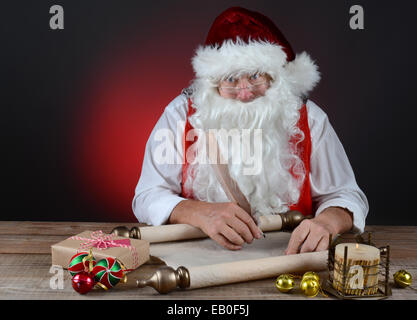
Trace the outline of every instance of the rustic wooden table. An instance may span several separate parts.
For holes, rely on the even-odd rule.
[[[64,277],[63,288],[51,288],[51,278],[57,273],[51,273],[51,263],[50,246],[55,243],[86,230],[102,230],[108,234],[115,226],[124,225],[130,227],[137,225],[133,223],[102,223],[80,222],[25,222],[3,221],[0,225],[0,299],[117,299],[129,300],[133,299],[148,300],[153,299],[210,300],[281,300],[308,299],[296,288],[291,294],[284,294],[276,291],[274,279],[270,279],[184,291],[179,290],[166,295],[161,295],[152,288],[135,288],[136,279],[149,277],[160,265],[152,260],[128,275],[128,282],[117,286],[109,292],[94,290],[86,295],[80,295],[72,289],[70,274],[64,269]],[[394,284],[392,274],[401,269],[405,269],[411,273],[413,279],[417,279],[417,227],[369,226],[365,230],[372,232],[373,241],[376,246],[390,245],[391,251],[390,284]],[[410,289],[400,289],[392,287],[392,295],[387,299],[410,299],[417,300],[417,291]],[[336,299],[334,298],[324,298],[319,295],[315,299]],[[324,271],[321,275],[323,280],[326,275]]]

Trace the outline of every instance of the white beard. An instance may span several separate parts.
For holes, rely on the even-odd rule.
[[[305,170],[304,165],[298,155],[293,153],[289,142],[292,137],[297,144],[304,139],[304,134],[297,126],[302,100],[291,92],[287,83],[279,78],[272,82],[265,95],[249,102],[244,103],[237,100],[224,98],[219,95],[216,87],[207,80],[201,79],[194,80],[192,100],[196,111],[189,119],[190,123],[194,128],[206,130],[211,129],[250,129],[251,135],[250,151],[253,155],[253,135],[254,129],[262,129],[262,147],[261,170],[259,174],[253,175],[244,175],[245,163],[232,163],[232,156],[236,147],[243,148],[245,145],[237,146],[232,144],[228,146],[228,166],[231,177],[236,181],[240,189],[251,205],[252,214],[256,216],[281,213],[289,210],[289,206],[298,202],[300,194],[300,189],[305,177]],[[189,164],[187,175],[184,187],[192,191],[195,199],[210,202],[228,202],[229,200],[220,185],[210,164]],[[295,177],[289,172],[292,167]]]

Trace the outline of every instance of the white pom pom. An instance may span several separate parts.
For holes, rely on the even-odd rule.
[[[286,78],[289,82],[291,87],[294,94],[298,96],[305,96],[316,86],[320,79],[320,73],[317,66],[307,53],[303,51],[303,53],[297,55],[295,59],[287,64],[285,67],[286,74]]]

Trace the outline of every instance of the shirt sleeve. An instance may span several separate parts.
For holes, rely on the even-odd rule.
[[[135,189],[135,194],[132,203],[132,208],[135,215],[139,222],[151,225],[160,225],[167,222],[172,211],[179,202],[186,199],[181,197],[182,165],[183,160],[182,141],[188,106],[187,100],[184,95],[180,95],[167,106],[151,133],[146,145],[141,174],[137,185]]]
[[[327,116],[324,111],[311,101],[307,101],[308,118],[312,142],[310,180],[312,200],[316,211],[316,216],[320,214],[323,210],[329,207],[342,207],[353,213],[353,227],[351,231],[355,233],[364,233],[365,220],[369,210],[369,205],[366,196],[356,183],[355,176],[345,151],[336,133],[331,125]]]

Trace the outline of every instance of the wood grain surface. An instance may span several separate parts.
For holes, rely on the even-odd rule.
[[[57,222],[26,222],[4,221],[0,223],[0,273],[1,277],[0,286],[0,299],[80,299],[84,300],[99,299],[119,299],[128,300],[135,299],[148,300],[153,299],[232,300],[284,300],[307,299],[296,287],[289,295],[278,292],[275,286],[275,278],[193,290],[179,290],[166,295],[161,295],[152,288],[135,288],[136,279],[143,279],[148,277],[162,264],[156,259],[152,259],[147,263],[128,275],[128,282],[124,284],[119,284],[109,292],[94,290],[86,295],[81,295],[74,291],[71,285],[71,277],[67,271],[63,271],[64,279],[63,288],[51,289],[50,282],[55,273],[51,273],[51,264],[50,245],[58,242],[68,237],[86,230],[102,230],[108,234],[115,226],[124,225],[130,227],[139,225],[134,223]],[[389,244],[391,248],[390,284],[393,285],[393,274],[400,269],[405,269],[411,273],[413,279],[417,279],[417,227],[411,226],[367,226],[366,231],[372,232],[372,240],[376,246],[384,246]],[[410,299],[417,300],[417,291],[410,289],[400,289],[393,286],[392,290],[393,294],[387,299]],[[315,299],[336,299],[331,297],[327,298],[318,295]],[[321,272],[321,279],[326,279],[326,272]]]

